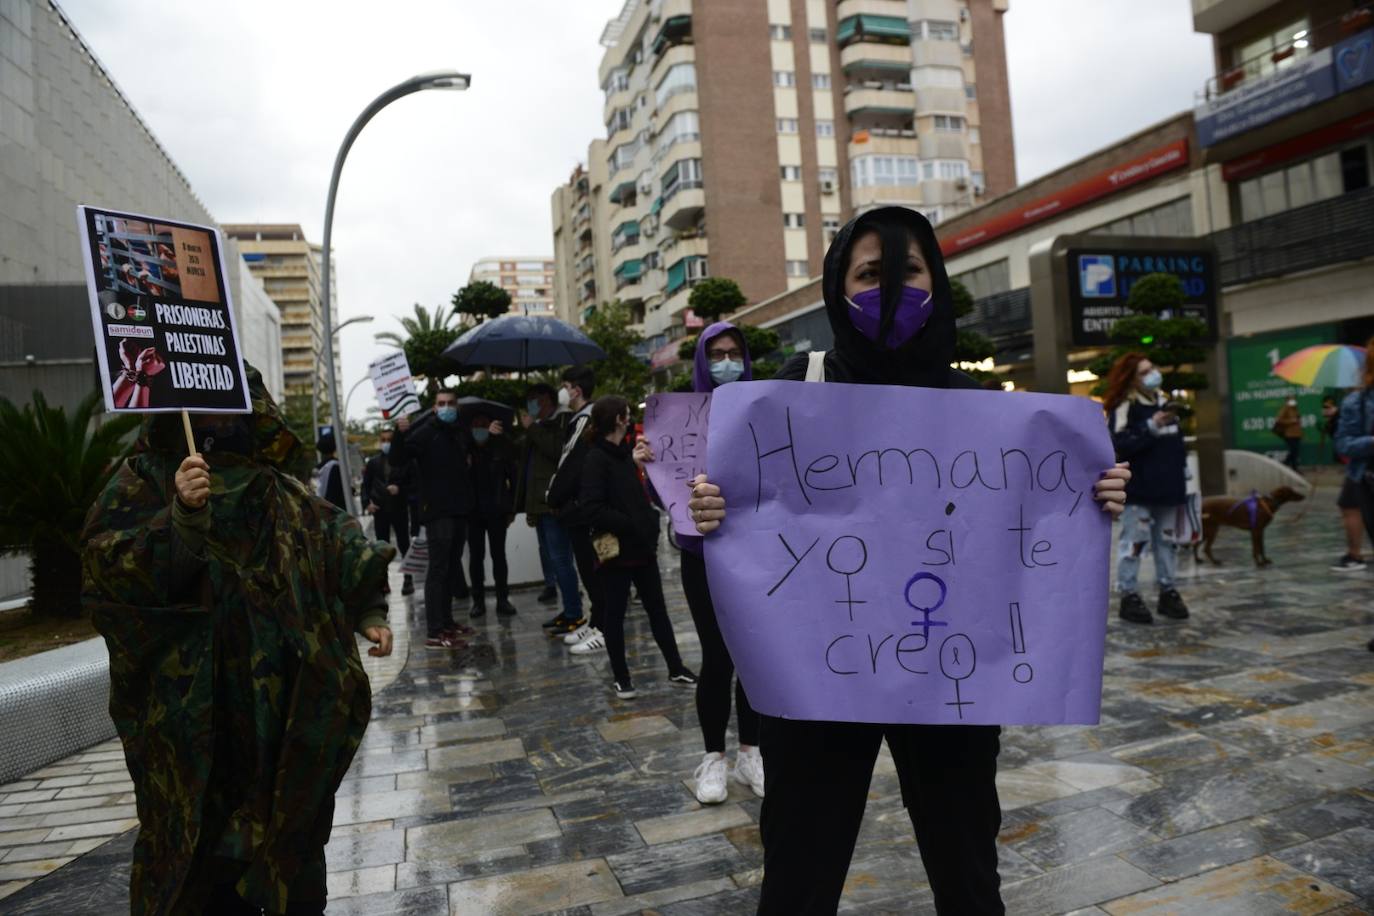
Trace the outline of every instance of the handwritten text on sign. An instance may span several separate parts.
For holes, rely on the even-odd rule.
[[[708,575],[718,620],[751,702],[762,713],[799,719],[894,723],[975,724],[1096,723],[1099,713],[1106,616],[1110,522],[1093,499],[1092,487],[1114,458],[1100,408],[1089,400],[1065,396],[786,382],[722,386],[712,403],[709,474],[727,499],[727,519],[705,542]]]
[[[403,352],[397,352],[373,361],[369,365],[369,372],[383,417],[387,419],[399,416],[406,416],[420,409],[420,403],[406,356]]]
[[[697,532],[687,505],[690,495],[688,483],[706,470],[707,444],[707,429],[712,395],[708,393],[666,393],[650,395],[646,402],[644,420],[644,437],[654,451],[655,461],[647,465],[647,472],[654,487],[670,515],[676,533],[696,536]]]

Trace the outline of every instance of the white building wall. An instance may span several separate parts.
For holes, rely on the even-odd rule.
[[[261,372],[268,391],[279,404],[284,401],[284,374],[281,335],[281,317],[279,308],[266,292],[263,282],[249,270],[240,256],[238,242],[227,238],[225,256],[229,276],[225,279],[229,289],[243,358]]]

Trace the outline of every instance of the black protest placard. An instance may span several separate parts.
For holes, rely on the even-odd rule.
[[[77,207],[103,394],[108,411],[158,412],[175,411],[244,413],[252,411],[217,228],[142,215],[81,206]]]

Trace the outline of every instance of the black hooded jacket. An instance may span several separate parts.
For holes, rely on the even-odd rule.
[[[822,285],[824,302],[836,345],[825,356],[826,381],[868,384],[882,384],[942,388],[981,388],[975,380],[950,365],[954,358],[956,337],[955,316],[950,283],[935,233],[923,215],[904,207],[884,207],[860,215],[841,228],[826,253]],[[855,236],[881,219],[904,222],[919,243],[932,280],[933,313],[924,327],[912,340],[891,351],[867,339],[850,321],[844,294],[844,278]],[[902,258],[902,269],[889,271],[885,262],[883,273],[884,328],[889,326],[899,293],[906,260]],[[805,380],[809,356],[802,352],[791,357],[774,378],[786,380]]]

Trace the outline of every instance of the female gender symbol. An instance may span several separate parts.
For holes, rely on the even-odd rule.
[[[864,600],[854,599],[852,591],[852,577],[864,568],[868,559],[866,545],[862,539],[851,535],[844,535],[837,538],[832,544],[826,556],[827,566],[833,571],[845,577],[847,599],[837,599],[836,603],[847,604],[850,622],[853,622],[854,605],[868,603]],[[857,545],[857,551],[841,547],[842,543],[851,541]],[[847,559],[842,555],[850,551],[850,555]],[[841,556],[835,556],[839,547]]]
[[[947,596],[947,588],[944,582],[937,576],[928,572],[918,572],[907,582],[904,593],[906,602],[910,607],[923,613],[924,620],[912,621],[912,626],[923,628],[922,638],[928,643],[930,628],[934,626],[947,626],[948,622],[931,620],[931,614],[942,606]],[[913,586],[920,582],[926,580],[932,581],[939,589],[939,596],[936,602],[930,607],[925,607],[917,604],[912,600],[911,593]]]
[[[956,633],[946,638],[940,647],[940,665],[942,673],[954,682],[955,690],[955,701],[945,703],[955,707],[959,717],[962,721],[962,705],[973,705],[973,701],[962,701],[959,686],[960,681],[968,678],[973,674],[976,667],[976,650],[970,638],[963,633]]]

